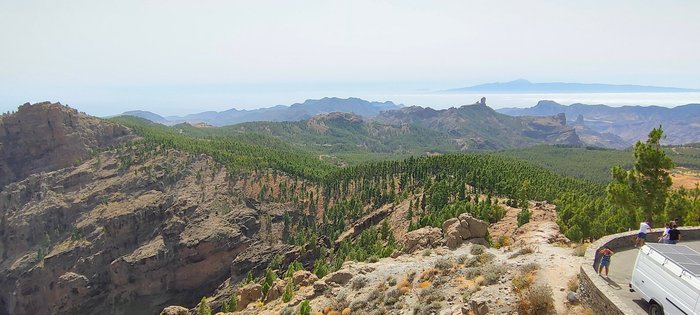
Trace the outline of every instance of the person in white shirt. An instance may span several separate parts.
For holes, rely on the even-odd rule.
[[[638,233],[637,236],[635,244],[635,248],[640,247],[644,245],[646,239],[647,233],[651,232],[651,228],[649,223],[648,219],[640,223],[640,228]]]

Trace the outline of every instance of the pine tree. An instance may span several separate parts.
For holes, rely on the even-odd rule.
[[[235,291],[230,297],[228,305],[229,305],[229,310],[233,312],[237,311],[238,309],[238,301],[237,294]]]
[[[661,127],[652,129],[645,143],[638,141],[635,145],[634,150],[635,164],[631,170],[624,170],[620,167],[614,167],[612,171],[613,180],[608,186],[607,190],[610,201],[627,212],[628,225],[633,226],[642,219],[651,219],[662,214],[668,196],[672,181],[669,171],[674,167],[674,163],[666,154],[660,144],[663,133]]]
[[[206,297],[202,297],[198,307],[198,315],[211,315],[211,308],[208,303],[206,299]]]
[[[294,286],[293,279],[289,278],[286,285],[285,286],[284,291],[282,297],[282,301],[285,303],[289,302],[292,298],[294,294]]]

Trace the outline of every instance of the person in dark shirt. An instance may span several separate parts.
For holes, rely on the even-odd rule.
[[[677,228],[677,224],[674,224],[669,232],[669,243],[672,244],[677,244],[680,239],[680,232]]]

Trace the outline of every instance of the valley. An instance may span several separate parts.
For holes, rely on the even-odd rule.
[[[184,124],[165,126],[140,118],[124,116],[101,121],[59,104],[27,104],[0,118],[2,169],[13,170],[0,194],[0,276],[0,314],[63,314],[102,312],[117,314],[177,314],[207,306],[216,311],[231,309],[232,295],[241,314],[293,313],[307,303],[315,310],[361,313],[399,313],[408,309],[427,314],[437,310],[456,313],[485,307],[496,312],[514,312],[513,301],[526,312],[538,306],[527,304],[528,294],[547,292],[543,307],[559,313],[584,311],[586,307],[569,305],[567,281],[575,276],[575,269],[561,269],[555,261],[578,261],[575,255],[577,243],[628,229],[629,216],[605,197],[611,166],[633,166],[632,152],[586,147],[569,143],[554,146],[542,145],[567,133],[564,116],[526,120],[506,117],[481,104],[441,111],[410,107],[386,116],[383,122],[345,113],[322,114],[297,122],[255,122],[222,127],[207,127]],[[697,145],[666,147],[666,151],[688,175],[698,169]],[[696,219],[697,190],[672,194],[688,223]],[[478,151],[459,146],[461,139],[484,136]],[[525,127],[519,146],[499,130],[511,131]],[[494,129],[486,132],[474,119],[488,120]],[[38,133],[18,128],[17,122],[43,131]],[[30,158],[27,163],[16,157],[31,154],[45,158]],[[485,152],[486,147],[507,149]]]

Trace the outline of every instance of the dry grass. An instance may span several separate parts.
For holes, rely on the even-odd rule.
[[[575,292],[578,291],[579,285],[579,279],[577,274],[576,276],[572,277],[567,283],[567,287],[569,291]]]
[[[397,288],[400,290],[401,294],[405,294],[410,291],[410,290],[412,287],[412,283],[407,279],[403,279],[397,284]]]
[[[424,281],[420,283],[419,283],[418,287],[421,288],[427,288],[431,286],[433,284],[429,281]]]
[[[419,281],[428,281],[433,279],[439,272],[437,269],[433,268],[430,268],[422,272],[419,278]]]
[[[554,311],[554,302],[552,289],[547,285],[535,284],[524,290],[519,292],[520,294],[520,298],[517,307],[519,314],[527,315],[552,314]]]
[[[512,245],[513,244],[513,240],[510,236],[506,235],[500,235],[493,244],[493,247],[497,249],[499,249],[503,247]]]
[[[508,257],[510,259],[516,258],[517,257],[521,255],[524,255],[533,253],[537,250],[536,249],[534,246],[530,245],[529,246],[525,246],[519,249]]]

